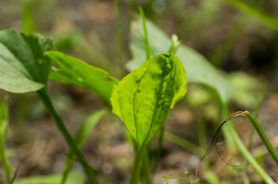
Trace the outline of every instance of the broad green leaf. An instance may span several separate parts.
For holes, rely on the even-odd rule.
[[[42,88],[43,84],[33,81],[28,73],[24,67],[5,46],[1,43],[0,44],[0,88],[7,91],[14,93],[23,93],[27,92],[36,91]]]
[[[49,77],[53,80],[63,83],[78,86],[86,89],[92,92],[94,92],[101,97],[107,102],[110,102],[110,98],[113,87],[117,84],[117,80],[109,75],[106,71],[90,65],[83,61],[74,57],[55,51],[50,51],[45,54],[55,65],[52,69]]]
[[[231,88],[229,83],[223,73],[214,68],[204,57],[191,48],[182,44],[178,49],[176,54],[182,62],[186,70],[188,82],[199,83],[209,87],[216,93],[219,98],[221,103],[226,103],[230,98],[230,94]],[[144,36],[142,28],[142,24],[141,20],[136,20],[138,21],[133,22],[131,28],[131,48],[133,59],[128,63],[127,67],[131,70],[138,68],[143,63],[145,55],[144,44]],[[171,40],[157,27],[149,21],[146,21],[149,38],[149,43],[154,55],[167,51],[171,45]]]
[[[50,41],[41,36],[36,34],[28,35],[21,34],[16,31],[11,29],[12,30],[8,30],[0,31],[0,41],[11,53],[25,68],[28,71],[29,75],[33,81],[45,84],[48,78],[48,74],[50,69],[50,64],[47,60],[42,60],[42,57],[45,51],[50,49],[51,45]]]
[[[27,178],[20,179],[15,181],[15,184],[60,184],[60,183],[62,176],[61,174],[55,174],[57,175],[41,176],[35,176]],[[67,184],[83,184],[85,183],[85,179],[84,175],[80,172],[71,172],[69,176],[69,178],[66,183]]]
[[[0,88],[10,92],[17,93],[23,93],[32,91],[36,91],[42,88],[46,82],[48,73],[50,68],[50,64],[46,61],[42,59],[43,53],[45,49],[48,49],[48,42],[42,37],[38,35],[31,35],[27,36],[19,33],[14,30],[5,30],[0,32]]]
[[[119,116],[126,126],[129,132],[139,146],[141,146],[149,142],[152,138],[163,125],[166,119],[169,109],[173,107],[176,102],[185,95],[186,89],[186,77],[184,69],[181,62],[175,55],[169,54],[162,54],[148,60],[139,68],[129,74],[120,81],[117,87],[114,88],[111,99],[113,110],[114,113]]]

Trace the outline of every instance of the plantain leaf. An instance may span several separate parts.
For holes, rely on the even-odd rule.
[[[113,87],[117,84],[117,80],[109,75],[106,71],[90,65],[81,60],[71,56],[55,51],[50,51],[45,54],[55,65],[52,69],[50,75],[51,79],[62,83],[67,84],[78,86],[86,89],[92,92],[94,92],[101,97],[107,102],[110,102],[110,98],[112,91]]]
[[[139,146],[143,146],[144,144],[149,142],[156,133],[163,125],[166,119],[169,109],[173,107],[176,102],[185,95],[186,89],[186,77],[184,69],[179,59],[174,54],[161,54],[146,61],[141,67],[124,77],[114,89],[112,95],[111,99],[113,111],[115,114],[119,116],[126,126],[129,132]]]
[[[226,103],[230,98],[230,94],[231,88],[229,83],[226,79],[226,76],[215,68],[201,55],[191,48],[182,44],[178,49],[176,54],[182,62],[186,70],[188,82],[197,83],[203,84],[213,90],[217,95],[221,103]],[[131,28],[131,49],[133,58],[127,65],[128,69],[133,70],[139,67],[143,63],[145,55],[144,44],[144,36],[142,28],[142,23],[140,19],[133,22]],[[146,23],[149,37],[149,43],[153,54],[158,54],[166,51],[170,48],[171,44],[171,40],[157,27],[152,23],[146,19]]]
[[[42,60],[42,57],[45,51],[51,49],[51,44],[49,40],[37,34],[26,35],[18,33],[17,31],[12,29],[8,30],[0,31],[0,41],[10,52],[25,68],[28,71],[29,75],[33,81],[45,84],[48,78],[48,74],[50,69],[50,63],[45,60]]]
[[[0,31],[0,88],[10,92],[17,93],[23,93],[32,91],[36,91],[42,88],[46,82],[48,77],[48,73],[50,68],[50,63],[46,61],[42,60],[43,53],[46,49],[50,48],[49,41],[38,35],[24,35],[17,32],[14,30],[11,29]]]

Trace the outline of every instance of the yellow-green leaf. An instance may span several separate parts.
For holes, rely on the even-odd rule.
[[[126,126],[129,132],[139,146],[141,146],[150,141],[157,132],[163,125],[165,121],[170,108],[172,108],[177,101],[185,95],[186,89],[186,77],[184,67],[178,58],[172,54],[162,54],[148,60],[140,67],[129,74],[121,80],[117,86],[113,89],[111,100],[114,113],[119,116]]]

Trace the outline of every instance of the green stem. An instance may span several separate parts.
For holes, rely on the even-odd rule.
[[[185,149],[192,152],[193,153],[201,156],[202,155],[204,150],[191,142],[187,140],[186,139],[179,136],[178,136],[166,131],[164,134],[165,134],[165,140],[166,140],[175,144],[183,148],[184,149]]]
[[[11,180],[11,165],[7,157],[5,149],[5,140],[8,121],[8,110],[7,99],[5,98],[0,100],[0,163],[2,163],[2,164],[6,179],[6,181],[8,184]]]
[[[9,163],[8,159],[6,155],[5,148],[5,142],[4,144],[5,139],[1,139],[0,142],[0,162],[2,162],[3,168],[5,175],[7,184],[8,183],[9,183],[11,179],[11,167]]]
[[[142,160],[143,160],[141,168],[141,177],[144,184],[152,184],[151,174],[150,165],[149,153],[148,152],[149,149],[145,149],[143,153]]]
[[[134,160],[132,173],[130,181],[130,184],[137,184],[139,183],[140,175],[142,160],[143,151],[144,150],[140,149],[136,151]]]
[[[121,18],[119,4],[119,0],[114,0],[114,7],[116,23],[116,44],[118,60],[118,63],[121,70],[121,76],[123,76],[125,72],[125,69],[123,59],[123,46],[122,33]]]
[[[142,25],[144,34],[144,41],[146,56],[147,61],[151,56],[151,49],[149,43],[147,28],[146,23],[144,12],[142,8],[140,6],[139,10],[141,17],[142,21]]]
[[[163,147],[164,134],[165,126],[161,126],[163,127],[161,128],[158,136],[158,147],[156,151],[156,156],[154,161],[153,172],[154,174],[157,170],[159,165],[159,161],[161,157],[161,154]]]
[[[239,10],[246,14],[246,15],[255,17],[256,19],[260,21],[267,26],[276,30],[278,30],[278,20],[262,12],[261,12],[253,7],[249,5],[243,1],[239,0],[227,0],[226,2],[230,4]]]
[[[234,151],[234,146],[238,149],[241,154],[245,159],[251,166],[254,170],[262,179],[265,183],[270,184],[275,184],[275,182],[273,180],[258,163],[251,154],[241,140],[235,129],[232,124],[227,124],[227,125],[223,127],[224,135],[225,133],[225,138],[229,140],[230,144],[230,151]],[[229,111],[227,106],[226,105],[222,105],[221,108],[221,114],[222,118],[226,117]]]
[[[275,184],[275,182],[273,180],[264,170],[257,162],[246,148],[239,137],[237,133],[232,125],[233,124],[228,124],[224,127],[226,127],[230,134],[231,137],[232,135],[233,140],[239,151],[245,159],[252,167],[256,172],[264,181],[265,183],[270,184]]]
[[[77,146],[74,140],[66,128],[63,121],[56,111],[49,97],[45,88],[39,91],[38,92],[38,93],[41,99],[48,111],[51,116],[56,124],[56,125],[64,137],[72,152],[74,153],[82,167],[83,167],[84,172],[86,173],[92,184],[99,184],[99,183],[93,170],[89,165],[85,159],[83,155]]]
[[[277,166],[278,166],[278,154],[274,148],[273,147],[266,135],[265,132],[264,132],[262,127],[258,121],[250,112],[246,111],[242,113],[247,116],[247,117],[250,121],[256,130],[259,135],[261,139],[265,145],[268,151],[272,157],[274,161],[275,161]]]
[[[132,176],[131,174],[130,184],[137,184],[141,183],[146,184],[150,184],[152,183],[150,167],[150,162],[148,152],[149,145],[143,145],[136,150],[135,157],[133,165]]]

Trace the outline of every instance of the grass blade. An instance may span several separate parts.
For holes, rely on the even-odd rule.
[[[224,128],[229,134],[236,146],[239,151],[245,159],[252,167],[256,173],[260,176],[265,183],[270,184],[276,184],[273,180],[258,163],[250,153],[243,143],[242,142],[239,136],[232,125],[233,124],[227,124]],[[211,149],[211,145],[215,143],[217,135],[219,132],[222,126],[228,122],[240,116],[246,116],[255,128],[264,144],[271,155],[277,164],[278,157],[277,153],[271,144],[269,140],[263,130],[260,124],[256,119],[250,112],[246,111],[238,111],[240,112],[233,113],[230,118],[229,118],[222,123],[221,124],[218,129],[211,143],[202,159],[209,153]]]
[[[35,8],[34,3],[36,1],[32,0],[24,0],[23,3],[22,7],[21,20],[21,29],[23,33],[28,34],[34,33],[36,31],[36,27],[33,14],[34,6]]]
[[[86,141],[89,137],[92,131],[95,126],[100,120],[100,119],[108,112],[104,109],[93,113],[82,123],[76,134],[75,140],[78,147],[81,148],[83,147]],[[62,184],[66,183],[68,176],[74,163],[74,161],[72,158],[74,155],[71,151],[67,159],[64,170],[61,184]]]
[[[59,116],[54,107],[51,101],[45,88],[39,91],[38,90],[38,95],[39,95],[42,101],[47,109],[48,112],[54,121],[57,127],[62,134],[67,143],[71,150],[74,154],[82,167],[87,176],[92,184],[99,184],[99,182],[97,178],[94,170],[89,164],[86,160],[84,156],[76,144],[75,141],[70,134],[66,128],[64,122],[60,116]]]
[[[9,183],[11,179],[11,165],[7,157],[5,150],[5,139],[7,130],[8,120],[8,110],[7,100],[5,99],[0,99],[0,162],[1,162],[3,166],[3,170],[6,178],[6,183]]]
[[[273,29],[278,30],[278,20],[271,17],[257,10],[251,6],[241,1],[237,0],[228,0],[227,2],[244,13],[246,14],[254,17],[260,21],[265,25]]]
[[[148,33],[147,28],[146,21],[143,9],[140,6],[139,10],[142,22],[142,27],[144,34],[144,43],[146,55],[146,60],[148,60],[151,56],[151,49],[149,44]]]
[[[278,154],[277,152],[272,145],[266,135],[262,127],[258,121],[255,117],[254,115],[247,111],[243,112],[242,114],[246,116],[252,124],[256,130],[264,144],[271,156],[276,163],[277,167],[278,165]]]

